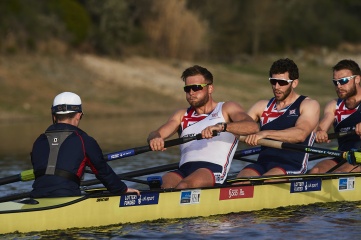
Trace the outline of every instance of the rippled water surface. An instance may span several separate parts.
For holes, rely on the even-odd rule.
[[[342,203],[319,204],[231,214],[201,218],[173,220],[165,220],[133,224],[116,225],[98,228],[76,229],[70,230],[23,234],[12,234],[2,235],[0,239],[206,239],[354,239],[360,239],[361,217],[361,202],[340,202]],[[140,119],[124,120],[120,119],[94,120],[83,124],[83,129],[96,138],[106,153],[134,147],[146,145],[146,138],[149,132],[158,126],[166,117],[150,119],[148,126]],[[0,124],[1,139],[0,156],[0,178],[16,174],[31,167],[29,157],[32,141],[48,126],[48,122],[26,124],[14,123]],[[149,152],[128,158],[110,162],[111,166],[119,173],[177,162],[178,158],[178,147],[173,147],[162,153]],[[19,182],[0,186],[0,197],[13,193],[31,191],[31,182]],[[235,160],[232,164],[231,172],[237,172],[245,163],[241,161]],[[142,188],[142,185],[131,182],[126,183],[132,187]],[[127,128],[120,127],[127,123]]]

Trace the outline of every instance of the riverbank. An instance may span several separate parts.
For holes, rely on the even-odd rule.
[[[123,59],[113,59],[92,55],[70,54],[55,55],[33,54],[20,54],[18,55],[0,57],[0,121],[32,120],[42,118],[49,117],[51,103],[54,96],[63,91],[72,91],[77,93],[82,97],[84,112],[91,117],[108,117],[112,116],[169,114],[176,109],[187,105],[182,87],[183,83],[180,78],[181,74],[185,68],[197,64],[207,67],[214,74],[215,84],[214,98],[218,101],[225,101],[230,100],[239,102],[247,109],[259,99],[270,98],[272,94],[268,79],[268,70],[273,61],[281,57],[264,57],[252,61],[229,65],[216,64],[203,62],[186,62],[174,60],[152,59],[136,56]],[[295,61],[300,69],[300,83],[297,89],[299,93],[309,96],[318,100],[322,107],[328,101],[335,96],[334,89],[330,79],[331,73],[330,66],[296,58]]]

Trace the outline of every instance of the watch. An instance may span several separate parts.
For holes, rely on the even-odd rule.
[[[216,123],[222,126],[222,128],[221,132],[226,132],[227,128],[227,123],[223,122],[219,122],[221,123]]]
[[[221,132],[226,132],[227,128],[227,123],[225,122],[222,123],[223,127],[223,131]]]

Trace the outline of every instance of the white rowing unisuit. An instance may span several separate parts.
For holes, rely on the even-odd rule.
[[[223,183],[227,176],[233,157],[238,145],[238,139],[231,133],[225,132],[221,132],[220,135],[209,139],[196,140],[180,145],[181,155],[180,166],[188,162],[208,162],[220,165],[222,168],[222,172],[214,176],[217,183]],[[181,137],[190,136],[194,136],[202,131],[206,127],[225,121],[222,111],[223,102],[219,102],[211,114],[207,114],[197,115],[193,108],[189,108],[182,119],[181,128]]]

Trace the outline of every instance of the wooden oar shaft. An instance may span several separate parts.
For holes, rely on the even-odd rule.
[[[343,151],[327,149],[316,147],[303,145],[299,144],[295,144],[266,139],[259,139],[258,144],[262,146],[275,148],[279,149],[283,149],[296,151],[310,153],[319,154],[345,159],[350,162],[350,157],[355,158],[354,162],[357,163],[361,163],[361,153],[359,152]],[[241,141],[245,141],[246,136],[240,136],[239,139]]]
[[[262,146],[280,149],[299,151],[303,152],[321,154],[326,155],[330,155],[343,158],[343,152],[336,150],[332,150],[303,145],[297,144],[293,144],[274,140],[266,139],[260,139],[259,141],[258,139],[258,144]],[[246,137],[247,136],[240,136],[239,139],[241,141],[245,141]]]

